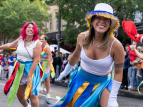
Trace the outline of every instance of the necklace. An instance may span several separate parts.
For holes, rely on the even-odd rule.
[[[32,41],[31,39],[28,43],[26,40],[24,41],[25,47],[26,47],[31,45]]]
[[[100,46],[95,45],[95,42],[93,37],[93,45],[98,49],[100,49]]]

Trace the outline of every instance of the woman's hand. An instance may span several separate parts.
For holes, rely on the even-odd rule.
[[[51,70],[48,69],[46,69],[45,74],[46,74]]]
[[[31,77],[29,75],[27,78],[27,86],[30,86],[28,87],[32,86],[31,79]]]

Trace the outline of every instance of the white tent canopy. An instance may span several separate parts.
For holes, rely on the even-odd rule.
[[[70,52],[62,48],[60,48],[60,52],[63,54],[67,54],[66,53],[70,54]],[[51,52],[52,51],[54,51],[54,47],[57,47],[58,50],[58,45],[54,44],[52,45],[50,45]]]

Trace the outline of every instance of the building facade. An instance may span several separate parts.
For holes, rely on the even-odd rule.
[[[50,6],[50,9],[46,11],[50,14],[51,14],[51,17],[49,22],[42,22],[44,23],[44,27],[47,28],[48,28],[48,32],[45,32],[48,38],[48,42],[50,42],[50,44],[57,44],[56,37],[57,32],[58,34],[58,22],[59,24],[58,17],[58,11],[59,9],[57,5],[52,5],[54,6]],[[61,33],[60,39],[66,38],[65,37],[65,36],[63,32],[62,31],[65,29],[64,26],[66,23],[67,22],[61,19]]]

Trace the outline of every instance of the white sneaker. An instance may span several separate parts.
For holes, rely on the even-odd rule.
[[[129,89],[132,89],[133,87],[131,85],[127,88]]]
[[[44,90],[44,88],[42,87],[40,87],[40,90]]]
[[[29,103],[28,106],[25,107],[31,107],[31,105]]]
[[[49,93],[48,95],[47,93],[46,98],[47,99],[51,98]]]
[[[43,90],[43,91],[47,91],[45,87]]]
[[[68,83],[68,80],[63,81],[66,83]]]
[[[135,75],[141,78],[142,76],[138,73]]]

